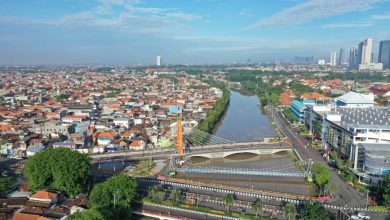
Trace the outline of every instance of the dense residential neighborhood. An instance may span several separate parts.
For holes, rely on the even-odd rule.
[[[119,72],[99,73],[84,69],[54,70],[47,69],[34,73],[24,74],[20,71],[2,71],[1,76],[1,94],[2,104],[0,113],[1,121],[1,145],[0,154],[13,158],[19,158],[32,156],[48,147],[56,148],[61,147],[71,148],[83,153],[97,153],[122,150],[138,150],[158,148],[172,144],[175,137],[175,126],[179,117],[183,122],[184,129],[191,129],[206,117],[207,112],[222,95],[222,91],[217,88],[211,88],[205,83],[188,75],[179,75],[174,77],[164,74],[149,72],[133,74],[124,74]]]
[[[222,151],[239,149],[240,145],[251,148],[250,143],[258,144],[259,149],[272,145],[294,152],[296,159],[290,159],[298,169],[306,170],[300,180],[307,191],[295,192],[295,188],[280,188],[270,194],[279,195],[280,191],[293,198],[303,198],[320,202],[321,206],[293,205],[288,202],[266,210],[266,218],[282,218],[290,208],[292,213],[299,211],[299,216],[304,216],[307,210],[317,209],[325,218],[335,211],[326,209],[326,205],[348,203],[362,210],[371,211],[360,204],[376,207],[387,203],[386,194],[377,196],[386,190],[387,180],[390,137],[388,74],[384,73],[375,81],[378,76],[371,73],[352,72],[347,75],[338,72],[316,73],[297,71],[258,70],[259,67],[203,67],[194,67],[188,74],[181,66],[168,69],[109,67],[92,67],[73,67],[5,68],[1,70],[0,152],[3,165],[10,166],[2,174],[2,217],[16,220],[33,219],[81,219],[85,216],[95,215],[102,219],[119,219],[130,214],[133,203],[169,205],[183,208],[197,201],[205,208],[228,210],[223,215],[238,216],[237,211],[231,212],[228,202],[221,207],[214,207],[218,200],[232,199],[228,195],[210,200],[203,200],[193,195],[194,191],[164,184],[164,181],[187,181],[186,171],[179,167],[192,167],[192,159],[183,159],[195,149],[208,151],[207,147],[222,147]],[[254,114],[264,110],[273,124],[261,124],[267,129],[275,130],[274,135],[257,137],[250,142],[241,142],[226,140],[236,137],[241,129],[252,132],[252,127],[245,128],[228,125],[234,132],[223,138],[213,135],[225,118],[241,114],[235,110],[229,111],[230,107],[236,105],[234,99],[237,94],[248,94],[248,98],[254,97],[256,101]],[[129,189],[119,189],[128,197],[119,199],[132,202],[118,208],[124,210],[106,211],[116,206],[117,187],[112,187],[109,183],[122,185],[129,184]],[[365,195],[358,193],[346,194],[338,187],[370,190],[366,202],[358,202],[353,197],[363,199]],[[310,171],[311,155],[308,159],[302,149],[314,150],[318,157]],[[338,169],[339,179],[329,178],[330,172],[321,162]],[[255,175],[249,178],[258,178],[258,190],[274,189]],[[252,219],[257,213],[248,207],[239,217]],[[206,174],[198,184],[216,187]],[[224,187],[243,187],[243,183],[223,183]],[[281,185],[290,187],[289,183],[272,176]],[[248,202],[254,207],[261,203],[257,200]],[[144,184],[156,180],[161,186]],[[99,195],[106,186],[107,197]],[[8,177],[8,170],[16,178]],[[291,138],[286,132],[299,137]],[[320,175],[324,175],[325,179],[320,181]]]

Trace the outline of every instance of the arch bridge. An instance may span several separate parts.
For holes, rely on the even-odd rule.
[[[280,147],[276,147],[266,146],[267,147],[252,149],[254,148],[244,149],[221,149],[213,151],[202,152],[196,153],[190,153],[186,154],[186,157],[203,157],[212,159],[213,158],[222,158],[227,157],[231,155],[245,153],[249,153],[258,155],[269,154],[273,154],[284,151],[292,151],[292,148],[289,148],[284,146]]]

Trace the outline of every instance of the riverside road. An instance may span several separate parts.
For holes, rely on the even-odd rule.
[[[318,162],[325,166],[328,166],[324,159],[323,159],[318,151],[310,147],[310,142],[306,139],[301,136],[290,127],[290,123],[286,120],[280,111],[278,111],[273,113],[275,122],[281,131],[293,144],[294,148],[299,154],[303,160],[307,161],[310,159],[314,161],[314,162]],[[336,172],[333,168],[329,167],[331,171],[331,179],[335,181],[340,186],[340,190],[336,195],[332,204],[342,206],[347,206],[362,207],[366,205],[366,200],[365,196],[355,191],[352,186],[346,184]]]

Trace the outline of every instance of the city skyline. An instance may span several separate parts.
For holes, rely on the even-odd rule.
[[[341,48],[348,50],[364,39],[373,38],[373,53],[378,57],[379,41],[390,39],[390,33],[385,28],[390,19],[389,2],[377,0],[360,1],[334,0],[330,1],[320,0],[298,1],[286,0],[257,2],[248,0],[244,1],[197,0],[184,2],[176,0],[168,2],[133,0],[114,0],[78,1],[72,0],[32,2],[4,1],[0,3],[0,45],[0,64],[81,64],[85,63],[116,64],[155,64],[157,55],[164,56],[164,64],[214,64],[238,62],[245,62],[250,59],[254,62],[275,62],[276,57],[280,61],[292,59],[296,56],[313,56],[318,58],[329,57],[329,51],[337,51]]]

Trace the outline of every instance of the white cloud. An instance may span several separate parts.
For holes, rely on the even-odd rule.
[[[381,0],[316,0],[308,0],[294,6],[280,11],[274,14],[269,17],[264,18],[252,25],[248,28],[255,28],[277,26],[282,26],[295,25],[311,21],[312,20],[334,16],[357,11],[364,11],[368,10],[372,8],[374,4],[380,2]]]
[[[241,10],[239,14],[239,16],[244,17],[251,17],[253,16],[252,11],[251,9],[245,8]]]
[[[387,12],[383,14],[378,14],[372,15],[371,14],[370,19],[377,20],[389,20],[390,18],[390,12]]]
[[[339,23],[331,24],[327,24],[322,27],[326,28],[354,28],[365,27],[369,27],[374,26],[374,23],[370,22],[365,22],[367,23]]]
[[[17,24],[26,24],[26,23],[42,25],[67,26],[76,27],[98,27],[111,28],[118,31],[124,31],[128,33],[159,33],[163,34],[174,33],[180,29],[181,33],[186,28],[187,22],[203,19],[202,15],[187,13],[175,8],[167,8],[143,7],[139,6],[142,2],[139,0],[96,0],[99,4],[97,6],[88,10],[61,16],[53,19],[35,20],[20,19],[16,18],[0,19],[0,22],[5,22]]]

